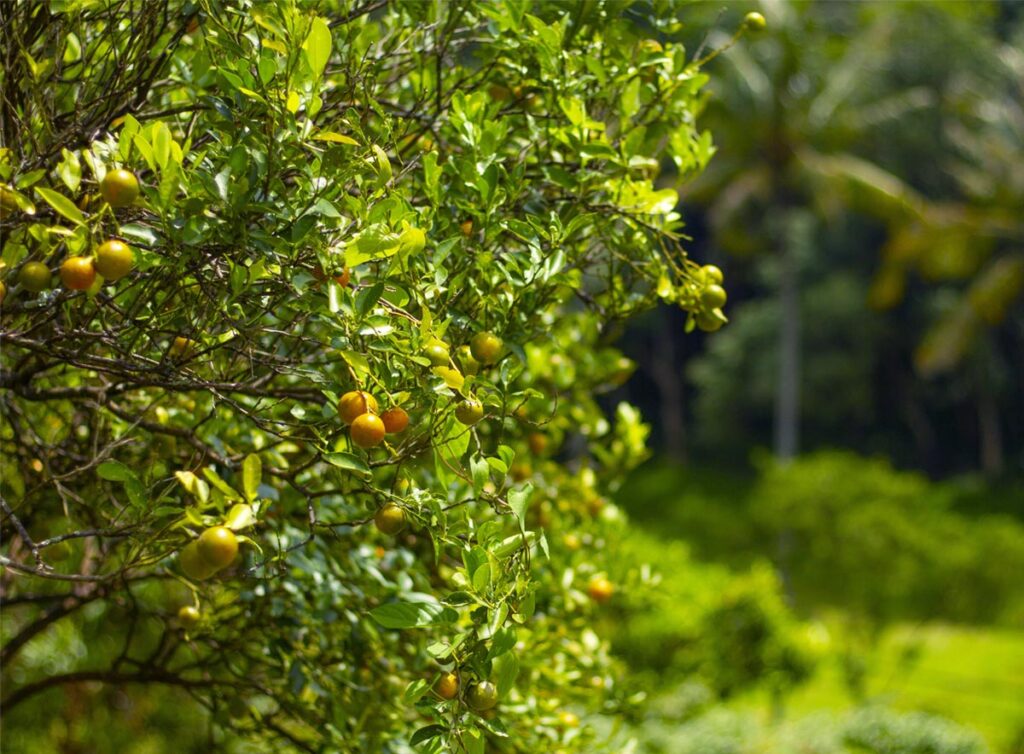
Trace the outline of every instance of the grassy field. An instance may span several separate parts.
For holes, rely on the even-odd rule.
[[[995,754],[1019,754],[1024,751],[1024,632],[928,624],[898,626],[886,632],[875,650],[866,657],[864,687],[867,700],[884,702],[898,709],[926,711],[942,715],[973,728],[983,735]],[[823,710],[841,711],[856,704],[844,682],[842,667],[836,658],[822,663],[814,677],[790,695],[786,708],[787,717],[792,718]],[[737,700],[739,706],[768,710],[766,696],[754,694]]]

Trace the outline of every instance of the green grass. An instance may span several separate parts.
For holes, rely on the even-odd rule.
[[[1019,631],[927,624],[897,626],[885,632],[874,650],[867,655],[866,699],[883,702],[902,710],[920,710],[941,715],[973,728],[983,735],[995,754],[1018,754],[1012,748],[1024,731],[1024,631]],[[793,692],[786,702],[786,716],[791,718],[822,710],[840,711],[856,705],[844,682],[839,660],[832,658],[823,661],[814,677]],[[746,696],[735,702],[739,706],[767,710],[769,706],[766,695],[759,693]]]

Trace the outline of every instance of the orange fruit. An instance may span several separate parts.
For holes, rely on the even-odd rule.
[[[96,276],[96,270],[91,258],[80,256],[73,256],[65,260],[61,265],[59,274],[63,285],[72,290],[87,290],[94,283]]]
[[[377,446],[383,441],[386,431],[383,421],[373,413],[364,413],[352,422],[350,430],[352,441],[361,448],[367,449]]]
[[[434,690],[442,699],[449,700],[455,698],[458,692],[459,684],[458,677],[453,671],[442,675],[435,685]]]
[[[338,406],[339,415],[343,422],[350,424],[358,417],[365,414],[375,414],[378,409],[378,403],[372,395],[364,391],[351,391],[344,394],[339,401]]]
[[[384,425],[386,434],[395,434],[404,431],[408,425],[409,421],[409,417],[406,411],[400,407],[395,406],[382,413],[380,417]]]
[[[601,604],[608,602],[611,598],[614,592],[614,585],[606,576],[595,576],[588,582],[587,592],[591,599]]]
[[[108,281],[116,281],[127,275],[133,269],[134,255],[132,250],[127,244],[115,239],[104,242],[96,249],[95,264],[96,271]]]
[[[196,542],[199,554],[205,563],[215,571],[221,570],[231,564],[237,556],[238,550],[238,541],[234,532],[222,525],[205,530]]]
[[[114,208],[120,208],[132,204],[138,196],[140,191],[138,181],[134,174],[124,169],[118,169],[107,172],[100,184],[100,193],[109,205]]]

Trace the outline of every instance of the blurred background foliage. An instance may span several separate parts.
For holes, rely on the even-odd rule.
[[[765,14],[771,32],[731,50],[709,67],[711,96],[702,122],[714,132],[717,152],[705,174],[682,193],[694,258],[721,266],[729,283],[729,326],[713,337],[680,337],[682,317],[663,308],[628,329],[624,349],[639,365],[631,381],[611,397],[630,399],[653,425],[654,459],[630,476],[618,501],[654,542],[637,539],[638,549],[658,552],[663,587],[653,610],[622,621],[615,647],[653,692],[640,750],[655,752],[835,752],[910,753],[1024,752],[1024,171],[1024,4],[1017,2],[696,3],[677,35],[689,49],[721,45],[732,20],[753,9]],[[669,165],[660,180],[674,186]]]

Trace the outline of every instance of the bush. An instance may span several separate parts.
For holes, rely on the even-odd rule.
[[[1024,571],[1024,529],[1009,518],[991,517],[972,519],[948,510],[953,491],[916,473],[895,471],[888,463],[841,452],[825,452],[807,456],[788,464],[760,463],[762,478],[751,494],[749,507],[766,543],[786,542],[784,551],[772,553],[777,564],[789,575],[797,605],[805,610],[824,605],[842,607],[880,623],[905,618],[941,618],[973,622],[1007,621],[1019,606],[1022,593],[1021,582],[1013,574]]]

